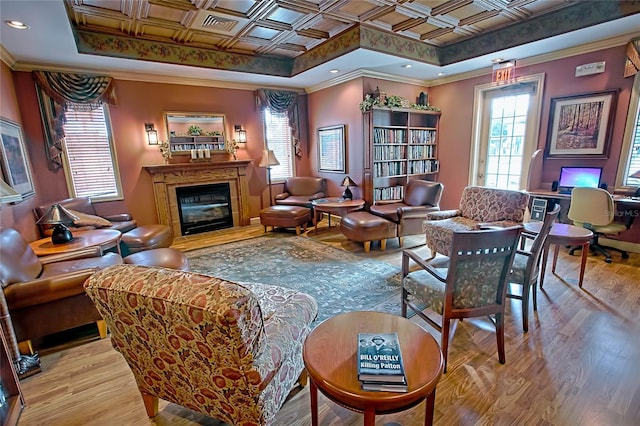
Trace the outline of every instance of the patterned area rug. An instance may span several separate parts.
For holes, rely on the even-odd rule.
[[[358,310],[369,310],[400,314],[401,299],[400,273],[399,268],[383,262],[358,256],[304,237],[273,237],[265,236],[186,252],[192,271],[198,272],[234,281],[256,282],[277,285],[301,291],[314,296],[319,306],[319,313],[315,324],[340,313]]]

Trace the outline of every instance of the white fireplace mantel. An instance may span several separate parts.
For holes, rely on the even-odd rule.
[[[176,193],[176,188],[217,183],[229,183],[234,226],[245,226],[249,224],[248,190],[246,176],[246,169],[252,160],[237,160],[235,161],[219,161],[149,165],[143,167],[152,177],[157,214],[159,223],[171,226],[174,236],[182,236]]]

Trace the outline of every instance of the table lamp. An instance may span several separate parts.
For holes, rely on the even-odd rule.
[[[49,209],[36,223],[39,224],[50,224],[54,226],[51,236],[52,244],[62,244],[70,242],[73,238],[71,231],[64,224],[70,224],[79,219],[79,217],[73,214],[61,205],[56,203],[52,205]]]
[[[342,181],[341,186],[347,187],[346,188],[343,193],[342,198],[347,200],[351,200],[353,199],[353,195],[349,187],[352,186],[356,187],[357,186],[355,182],[348,176],[345,176],[344,180]]]
[[[268,179],[269,193],[269,197],[270,207],[272,204],[272,197],[271,180],[271,176],[270,171],[271,167],[280,164],[274,154],[273,150],[263,150],[263,154],[261,159],[258,165],[260,167],[264,167],[267,169]]]

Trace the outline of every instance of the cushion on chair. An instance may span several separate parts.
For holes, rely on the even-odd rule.
[[[74,220],[73,224],[80,227],[85,226],[89,226],[97,228],[112,227],[113,223],[106,219],[99,216],[84,213],[69,209],[68,210],[69,212],[79,217],[77,220]]]
[[[154,266],[186,271],[190,270],[189,261],[182,251],[172,248],[158,248],[156,249],[147,250],[132,254],[124,258],[124,263],[147,266]]]
[[[342,218],[340,226],[342,232],[349,240],[361,242],[373,241],[396,237],[397,229],[397,224],[378,216],[373,215],[365,211],[357,211],[349,213]]]
[[[143,225],[123,234],[121,240],[128,252],[124,254],[135,253],[140,251],[153,249],[157,248],[168,247],[172,244],[173,240],[171,229],[168,226],[159,224],[152,224],[148,225]]]

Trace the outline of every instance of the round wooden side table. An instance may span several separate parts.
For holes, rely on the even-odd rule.
[[[59,244],[53,244],[50,237],[45,238],[31,242],[29,245],[37,256],[45,256],[55,254],[72,252],[74,251],[96,246],[104,251],[115,247],[120,255],[121,253],[119,245],[121,235],[120,231],[115,230],[95,229],[97,230],[77,231],[73,232],[73,240],[67,243]]]
[[[364,426],[374,426],[376,414],[388,414],[405,410],[425,401],[425,425],[432,425],[436,386],[443,372],[443,360],[439,345],[431,335],[418,325],[405,318],[381,312],[360,311],[341,314],[326,320],[317,326],[308,336],[303,346],[303,357],[310,381],[310,396],[312,420],[312,426],[318,426],[318,389],[331,400],[342,406],[364,414]],[[407,380],[408,389],[407,393],[363,391],[357,376],[357,360],[358,336],[359,332],[368,333],[382,333],[397,332]]]
[[[312,201],[313,211],[313,221],[316,235],[318,230],[317,223],[317,214],[324,212],[329,214],[329,229],[331,226],[331,213],[341,217],[350,212],[359,210],[363,208],[365,203],[364,199],[357,199],[349,200],[338,197],[336,198],[318,199]]]

